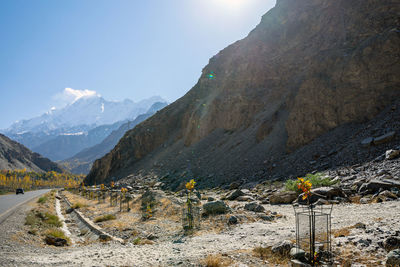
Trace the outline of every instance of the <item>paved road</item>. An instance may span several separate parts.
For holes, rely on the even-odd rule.
[[[45,193],[50,191],[50,189],[43,189],[41,190],[31,191],[16,195],[17,194],[12,194],[0,196],[0,219],[6,213],[22,203],[26,202]]]

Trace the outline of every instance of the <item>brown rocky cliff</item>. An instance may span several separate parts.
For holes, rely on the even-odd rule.
[[[118,178],[141,170],[158,172],[188,169],[201,180],[212,172],[212,178],[226,182],[256,170],[269,155],[278,155],[293,151],[333,128],[351,122],[365,121],[372,118],[387,105],[399,98],[400,92],[399,63],[400,53],[399,4],[394,0],[340,0],[336,1],[322,0],[282,0],[262,18],[261,22],[246,38],[227,47],[210,60],[197,84],[184,96],[126,134],[109,154],[94,163],[92,170],[86,179],[88,183],[99,182],[114,176]],[[214,79],[207,78],[210,72],[216,74]],[[162,162],[162,167],[156,168],[154,162]],[[251,165],[245,159],[251,159]]]

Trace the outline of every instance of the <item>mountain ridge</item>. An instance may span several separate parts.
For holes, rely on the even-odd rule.
[[[29,171],[42,172],[53,171],[60,172],[64,171],[55,163],[46,158],[43,157],[37,153],[34,153],[24,146],[16,142],[1,134],[0,135],[0,169],[5,170],[26,169]]]

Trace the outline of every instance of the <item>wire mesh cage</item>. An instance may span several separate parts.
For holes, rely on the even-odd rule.
[[[199,206],[196,206],[192,203],[185,203],[182,208],[182,225],[184,230],[200,229],[198,228],[200,228],[201,210]]]
[[[118,195],[119,191],[114,190],[110,192],[110,206],[117,206],[118,202]]]
[[[332,205],[321,205],[317,206],[313,205],[294,205],[296,225],[296,248],[304,250],[306,253],[306,258],[313,266],[322,263],[329,263],[333,261],[331,242],[331,219]]]
[[[129,207],[129,202],[133,199],[131,195],[132,194],[126,193],[121,193],[120,198],[120,212],[124,211],[124,210],[128,212],[131,210],[130,205]]]

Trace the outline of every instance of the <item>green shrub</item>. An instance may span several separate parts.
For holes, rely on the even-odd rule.
[[[141,244],[141,239],[142,238],[138,237],[134,239],[133,242],[134,245],[138,245]]]
[[[44,197],[40,197],[37,202],[41,204],[45,203],[47,200],[47,196],[42,196]]]
[[[101,222],[105,221],[114,220],[116,219],[115,215],[109,214],[105,214],[107,215],[100,216],[95,218],[94,222]]]
[[[70,238],[66,236],[64,232],[60,229],[56,228],[50,228],[52,229],[48,229],[45,233],[46,236],[50,236],[56,238],[61,238],[67,240],[67,243],[70,244]]]
[[[50,213],[46,212],[45,215],[45,220],[44,222],[49,225],[57,227],[61,227],[62,225],[62,223],[58,217],[59,216],[54,215]]]
[[[332,181],[329,177],[324,177],[321,173],[318,173],[314,174],[307,174],[304,178],[305,180],[309,180],[312,184],[312,188],[316,188],[324,186],[330,186],[335,184],[337,182]],[[285,184],[285,186],[286,190],[301,193],[301,190],[297,188],[297,184],[298,180],[294,180],[287,180]]]

